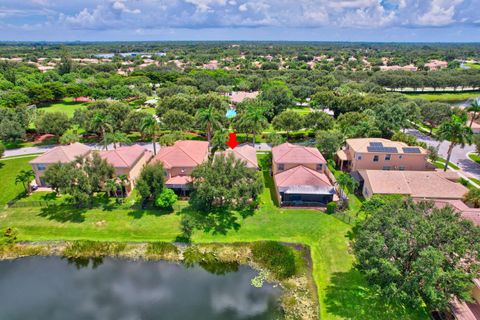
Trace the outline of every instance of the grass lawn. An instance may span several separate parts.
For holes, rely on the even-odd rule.
[[[71,98],[66,98],[62,100],[62,101],[46,105],[46,106],[37,109],[42,111],[49,112],[63,112],[67,114],[70,118],[74,116],[73,115],[76,109],[86,109],[89,103],[76,102]]]
[[[23,186],[21,184],[15,185],[15,180],[16,176],[20,170],[25,169],[31,169],[31,166],[27,163],[36,156],[23,156],[16,158],[8,159],[8,158],[0,160],[0,179],[1,183],[0,202],[0,208],[4,206],[8,202],[13,199],[22,194],[23,190]]]
[[[369,287],[360,273],[353,268],[354,258],[349,249],[351,227],[332,216],[314,210],[302,209],[289,209],[277,208],[272,199],[272,179],[265,169],[264,176],[266,188],[262,194],[260,207],[253,216],[240,220],[241,228],[237,231],[231,231],[226,235],[214,235],[198,231],[194,233],[192,240],[199,243],[218,242],[247,242],[261,240],[273,240],[310,245],[313,263],[313,275],[316,282],[319,298],[321,319],[429,319],[424,310],[388,304]],[[188,210],[185,202],[179,202],[179,211],[169,214],[156,211],[125,209],[73,209],[69,207],[39,208],[11,208],[0,212],[0,229],[13,226],[19,230],[19,240],[64,240],[85,239],[111,241],[174,241],[181,233],[179,227],[181,217],[179,213],[183,210]],[[265,155],[261,155],[258,162],[263,162]]]
[[[432,162],[436,167],[440,169],[444,169],[446,160],[442,158],[439,158],[439,160]],[[449,162],[449,167],[454,169],[456,170],[460,170],[460,168],[455,164],[451,162]]]
[[[480,69],[480,64],[476,63],[465,63],[465,66],[467,66],[473,69]]]
[[[474,153],[469,153],[468,156],[471,160],[480,164],[480,156],[478,154]]]
[[[416,98],[425,99],[431,101],[458,101],[476,98],[480,96],[480,92],[469,92],[447,93],[434,93],[428,92],[430,93],[404,93],[408,98],[413,99],[418,99]]]

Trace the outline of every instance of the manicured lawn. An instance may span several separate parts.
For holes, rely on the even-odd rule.
[[[442,93],[438,92],[440,93],[411,93],[405,94],[408,98],[413,99],[418,99],[416,98],[424,99],[432,101],[456,101],[465,100],[478,97],[480,96],[480,92],[469,92],[447,93]]]
[[[480,64],[476,63],[465,63],[465,65],[473,69],[480,69]]]
[[[382,298],[377,296],[367,284],[360,273],[353,268],[354,256],[350,253],[349,244],[351,227],[334,217],[315,210],[301,209],[282,209],[274,205],[271,192],[272,180],[266,169],[264,175],[266,187],[261,196],[261,205],[254,215],[240,220],[241,228],[237,231],[231,231],[226,235],[215,235],[197,231],[192,238],[193,242],[247,242],[261,240],[273,240],[296,243],[302,243],[310,246],[313,263],[313,275],[316,282],[320,304],[321,319],[429,319],[423,310],[414,310],[410,307],[395,306],[387,303]],[[180,202],[177,211],[169,214],[156,211],[127,209],[116,209],[108,207],[101,209],[73,209],[69,207],[37,208],[11,208],[0,213],[0,230],[11,226],[19,229],[19,240],[62,240],[85,239],[111,241],[174,241],[180,234],[180,214],[182,210],[187,210],[187,202]],[[261,155],[258,162],[263,162],[265,155]]]
[[[474,153],[469,153],[468,156],[471,160],[476,162],[480,164],[480,156],[478,154]]]
[[[446,160],[442,158],[438,158],[440,159],[434,162],[433,163],[436,167],[440,169],[444,169]],[[460,170],[460,168],[455,164],[451,162],[449,162],[449,167],[456,170]]]
[[[0,194],[0,208],[4,206],[6,203],[20,195],[23,191],[23,187],[21,184],[15,185],[15,180],[16,176],[20,170],[25,169],[31,169],[31,166],[27,163],[36,156],[29,156],[27,157],[22,157],[11,159],[0,159],[0,179],[1,183]]]
[[[89,103],[74,102],[72,98],[66,98],[62,100],[62,101],[50,104],[46,106],[42,107],[38,109],[46,112],[62,112],[66,113],[69,117],[73,117],[74,113],[76,109],[86,109]]]

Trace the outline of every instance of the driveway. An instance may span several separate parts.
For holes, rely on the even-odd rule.
[[[476,163],[468,158],[467,153],[471,152],[475,152],[475,145],[467,145],[463,148],[456,146],[454,147],[450,161],[454,163],[462,169],[466,176],[470,176],[480,180],[480,164]],[[408,129],[406,132],[416,137],[420,141],[424,142],[430,146],[438,147],[439,153],[442,157],[446,159],[447,155],[448,148],[451,142],[447,141],[438,141],[429,136],[422,133],[415,129]]]

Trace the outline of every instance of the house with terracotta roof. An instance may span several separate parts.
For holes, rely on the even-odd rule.
[[[245,163],[246,167],[254,169],[259,169],[255,148],[250,144],[242,144],[237,146],[233,149],[228,149],[224,151],[218,152],[215,154],[218,155],[222,154],[227,157],[231,155],[236,159],[241,161]]]
[[[152,152],[139,145],[133,145],[131,146],[123,146],[113,150],[101,151],[99,153],[101,157],[114,167],[116,176],[126,176],[128,180],[126,187],[126,192],[129,193],[134,187],[136,181],[140,174],[143,167],[150,161],[153,156]]]
[[[428,154],[426,150],[419,146],[409,146],[402,142],[379,138],[358,138],[354,139],[347,139],[345,147],[337,152],[335,157],[338,167],[342,170],[347,171],[370,170],[393,170],[422,171],[435,170],[435,167],[427,161]]]
[[[471,293],[473,300],[472,302],[461,301],[455,298],[450,304],[451,308],[450,308],[456,320],[480,320],[480,279],[474,279],[474,285],[472,289]]]
[[[189,189],[189,184],[191,181],[190,175],[193,169],[208,159],[208,142],[204,141],[182,140],[175,142],[174,146],[162,147],[152,161],[160,161],[163,165],[166,172],[166,186],[180,193],[185,194]]]
[[[332,201],[336,192],[334,187],[325,173],[327,169],[326,166],[326,161],[317,148],[301,146],[288,143],[284,143],[272,149],[272,167],[273,177],[279,204],[283,206],[323,206]]]
[[[415,200],[461,200],[468,191],[466,187],[457,182],[459,177],[453,177],[452,174],[446,175],[442,172],[436,171],[393,171],[371,170],[360,170],[359,173],[362,179],[361,184],[362,193],[365,198],[378,194],[382,195],[395,194],[410,196]]]
[[[246,99],[253,99],[257,97],[259,93],[258,91],[254,91],[250,92],[246,91],[235,91],[237,92],[233,92],[227,93],[227,95],[230,99],[231,103],[235,105],[242,102]]]
[[[70,145],[58,146],[54,148],[37,157],[29,162],[35,174],[35,178],[36,184],[40,187],[48,187],[43,177],[45,170],[51,165],[57,163],[69,163],[73,161],[78,157],[88,155],[90,152],[90,148],[84,144],[78,143],[74,143]]]

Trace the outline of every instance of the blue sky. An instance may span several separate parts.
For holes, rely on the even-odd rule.
[[[480,42],[480,0],[287,0],[81,0],[0,0],[0,40],[70,41],[81,40],[85,41],[144,40],[282,40],[339,41],[466,42]]]

